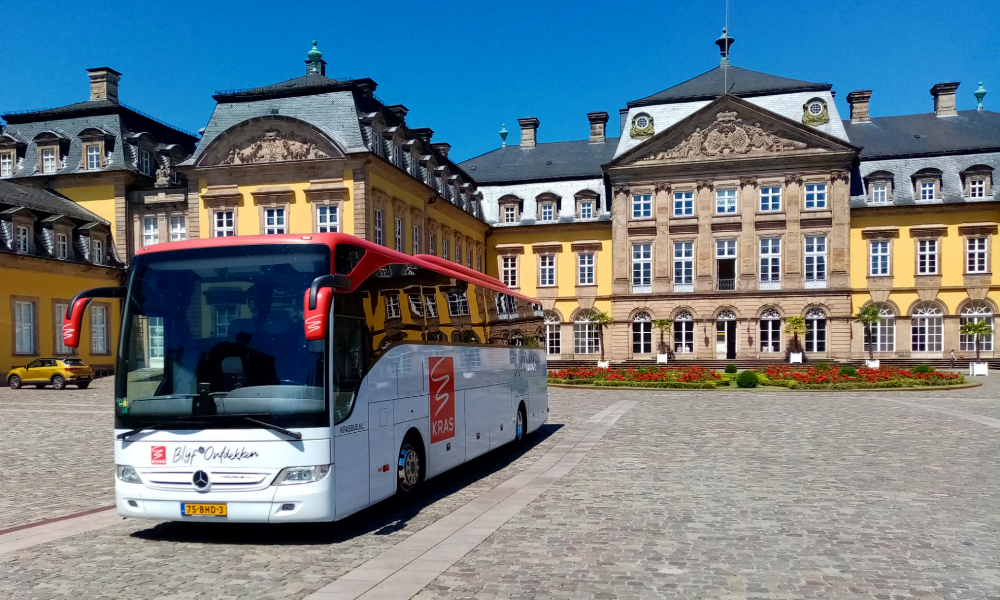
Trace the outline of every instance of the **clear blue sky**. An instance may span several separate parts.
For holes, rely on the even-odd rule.
[[[3,57],[0,61],[0,112],[53,107],[88,99],[89,89],[85,68],[107,65],[122,72],[121,101],[186,130],[195,131],[206,125],[214,106],[213,91],[264,85],[301,75],[312,38],[318,39],[331,77],[370,77],[380,84],[376,94],[386,103],[409,107],[408,125],[435,129],[435,140],[452,143],[452,157],[460,161],[499,146],[498,129],[505,122],[515,143],[518,137],[517,117],[538,116],[540,142],[584,138],[590,133],[585,113],[602,109],[610,113],[609,136],[618,134],[617,112],[628,100],[646,96],[717,66],[716,40],[724,23],[724,0],[671,0],[655,2],[490,2],[441,0],[434,2],[264,2],[256,0],[187,2],[58,2],[41,0],[3,11]],[[872,115],[879,116],[931,111],[930,87],[937,82],[960,81],[958,109],[974,109],[973,91],[981,79],[989,92],[985,105],[1000,111],[1000,54],[994,46],[1000,18],[1000,0],[949,3],[938,0],[840,0],[833,2],[778,0],[731,0],[732,63],[736,66],[809,81],[833,83],[841,115],[847,115],[846,96],[853,89],[873,88]]]

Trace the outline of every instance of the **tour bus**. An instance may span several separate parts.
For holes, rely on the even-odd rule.
[[[133,518],[273,523],[338,520],[395,494],[412,494],[423,481],[538,429],[547,420],[548,406],[541,306],[493,278],[453,262],[429,255],[409,256],[343,233],[206,238],[146,247],[137,253],[125,287],[92,289],[76,295],[64,315],[64,343],[75,348],[88,301],[100,297],[120,298],[124,306],[115,377],[115,491],[118,514]]]

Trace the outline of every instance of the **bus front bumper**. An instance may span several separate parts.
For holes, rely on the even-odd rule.
[[[333,521],[335,514],[333,487],[333,469],[328,476],[319,482],[280,486],[272,486],[254,491],[200,493],[187,491],[168,491],[150,488],[141,483],[126,483],[116,479],[115,491],[117,512],[120,516],[131,518],[178,521],[280,523]],[[183,504],[225,504],[227,515],[223,517],[201,516],[185,516],[181,513]]]

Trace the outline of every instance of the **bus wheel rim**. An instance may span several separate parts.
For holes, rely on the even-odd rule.
[[[399,475],[401,484],[404,490],[409,490],[418,483],[420,467],[419,464],[419,455],[409,445],[405,445],[401,453],[401,463]]]

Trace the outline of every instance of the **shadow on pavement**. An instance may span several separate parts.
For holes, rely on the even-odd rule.
[[[406,528],[409,521],[426,507],[457,492],[462,489],[505,468],[562,428],[562,424],[544,424],[541,428],[527,437],[521,446],[509,444],[430,480],[415,498],[403,500],[388,499],[340,521],[329,523],[269,524],[193,522],[167,522],[133,533],[131,537],[154,541],[224,544],[283,545],[335,544],[364,534],[388,535]]]

